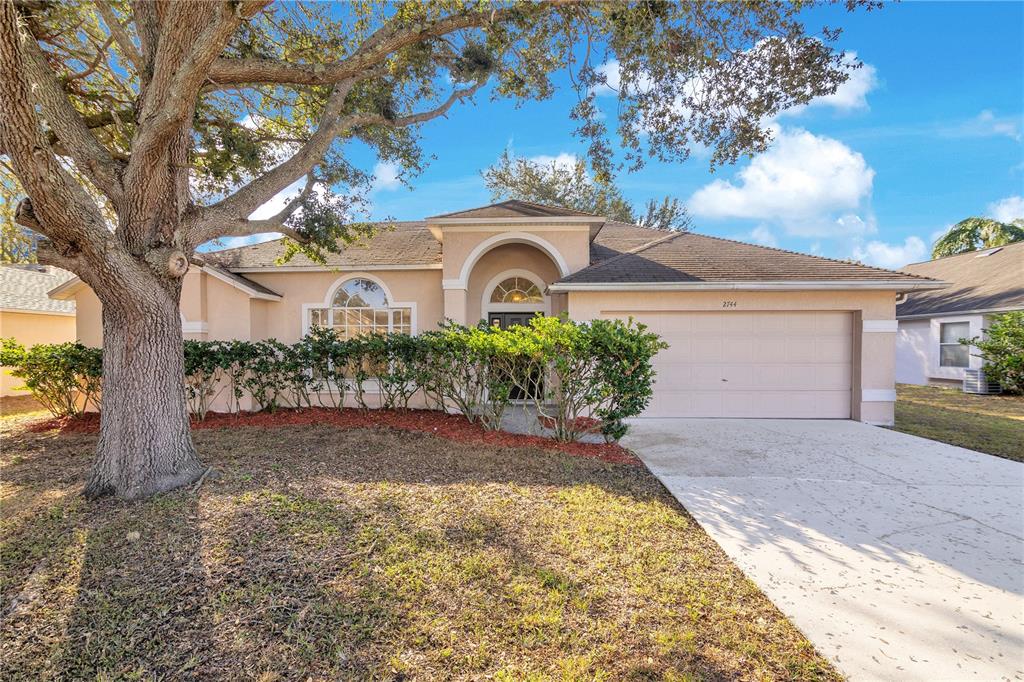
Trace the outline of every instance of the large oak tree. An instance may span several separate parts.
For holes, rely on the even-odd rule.
[[[204,472],[191,439],[184,395],[179,302],[182,279],[198,246],[219,237],[277,231],[314,256],[340,248],[364,227],[346,223],[372,178],[352,161],[352,149],[371,150],[377,159],[399,162],[410,178],[423,167],[415,129],[479,94],[528,102],[550,97],[560,81],[578,93],[572,111],[595,178],[607,181],[619,167],[638,168],[647,159],[684,160],[695,145],[710,148],[716,165],[765,148],[770,139],[765,122],[779,111],[832,92],[847,76],[832,29],[807,30],[798,17],[805,3],[542,0],[535,2],[468,0],[272,4],[263,0],[180,0],[96,1],[0,0],[0,168],[18,180],[25,195],[15,212],[18,223],[44,236],[38,260],[71,270],[95,291],[103,305],[104,383],[101,436],[86,494],[139,498],[194,481]],[[255,220],[252,212],[288,187],[305,181],[302,193],[275,216]],[[618,99],[614,127],[599,111],[594,89],[617,85]],[[615,79],[595,66],[616,63]]]

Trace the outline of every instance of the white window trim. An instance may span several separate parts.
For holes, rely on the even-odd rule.
[[[418,332],[417,302],[400,302],[395,299],[389,287],[378,277],[366,272],[350,272],[337,279],[328,287],[327,292],[322,302],[302,304],[302,336],[307,335],[311,328],[311,310],[326,308],[330,310],[333,306],[333,300],[338,290],[347,282],[354,279],[365,279],[373,282],[381,287],[388,301],[389,308],[410,308],[410,333],[415,336]]]
[[[958,370],[966,369],[970,367],[970,347],[966,347],[968,364],[966,366],[954,365],[946,365],[942,364],[942,351],[945,346],[962,347],[958,340],[954,342],[948,341],[943,341],[942,334],[942,327],[950,325],[966,325],[968,330],[966,335],[958,338],[973,338],[970,321],[956,321],[944,320],[946,321],[939,321],[938,327],[939,331],[938,341],[938,366],[943,369]]]
[[[481,317],[489,321],[492,312],[543,312],[545,316],[551,316],[551,300],[549,295],[544,294],[542,303],[494,303],[490,301],[492,295],[497,286],[506,279],[513,277],[517,277],[531,281],[541,292],[545,292],[546,286],[543,280],[533,272],[523,269],[509,269],[498,274],[492,278],[484,288],[481,303]]]
[[[983,331],[984,318],[976,315],[964,316],[950,316],[938,318],[932,318],[928,348],[929,366],[928,376],[931,378],[957,380],[962,380],[965,375],[964,369],[976,369],[981,367],[982,361],[974,355],[978,350],[972,346],[968,346],[968,367],[950,367],[940,365],[941,324],[950,323],[968,323],[969,332],[965,338],[971,338],[982,335]]]

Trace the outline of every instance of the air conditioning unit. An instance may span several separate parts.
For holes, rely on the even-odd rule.
[[[965,377],[963,381],[963,393],[988,395],[1001,393],[1002,389],[998,382],[987,379],[982,369],[965,369]]]

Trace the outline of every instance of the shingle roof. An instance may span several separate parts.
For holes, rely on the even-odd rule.
[[[0,268],[0,308],[4,309],[59,313],[75,313],[75,302],[67,301],[50,299],[47,294],[49,290],[75,277],[73,273],[57,268],[43,266],[5,265]]]
[[[380,232],[360,244],[347,247],[340,254],[327,254],[327,267],[357,267],[369,265],[435,266],[441,264],[442,246],[428,229],[425,221],[393,222],[394,230]],[[284,252],[281,239],[258,244],[204,253],[201,257],[204,261],[230,269],[308,267],[318,265],[301,254],[294,257],[284,266],[276,266],[275,262]],[[665,235],[664,231],[616,222],[607,222],[591,244],[591,264],[604,260],[652,241]]]
[[[818,281],[841,282],[845,281],[928,282],[926,278],[884,269],[692,233],[669,233],[669,234],[636,249],[605,260],[563,278],[557,284],[641,284],[701,282],[757,282]]]
[[[1006,309],[1024,309],[1024,241],[1002,247],[952,256],[906,266],[903,271],[916,275],[932,277],[952,283],[949,288],[939,291],[913,292],[896,309],[897,317]]]
[[[604,217],[558,206],[544,205],[518,200],[508,200],[486,206],[450,213],[433,216],[429,219],[448,218],[511,218],[534,217],[591,217],[604,222]]]
[[[383,229],[372,237],[346,247],[338,254],[326,254],[327,267],[378,265],[435,265],[441,263],[441,244],[433,236],[422,221],[382,223],[394,229]],[[283,240],[279,239],[253,245],[205,253],[203,257],[208,261],[232,269],[275,267],[275,261],[284,254]],[[282,268],[297,267],[308,267],[320,265],[301,254],[297,254]]]

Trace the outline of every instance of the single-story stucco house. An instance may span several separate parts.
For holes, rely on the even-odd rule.
[[[31,264],[8,265],[0,266],[0,338],[12,338],[25,347],[45,343],[61,343],[76,340],[75,305],[73,301],[51,299],[47,292],[75,277],[73,273],[57,268]],[[0,370],[0,397],[13,396],[28,396],[28,392],[18,389],[25,382],[10,375],[7,368]]]
[[[903,271],[916,275],[947,281],[950,285],[947,289],[911,292],[895,306],[898,321],[896,381],[901,383],[962,385],[966,369],[978,369],[983,365],[975,349],[960,344],[958,339],[982,337],[994,313],[1024,310],[1024,241],[1012,244],[908,265]]]
[[[695,234],[657,231],[575,211],[517,201],[508,202],[432,217],[420,222],[401,222],[319,265],[300,256],[281,266],[274,263],[283,251],[280,240],[208,253],[185,276],[181,307],[185,338],[296,341],[314,325],[333,326],[345,335],[378,330],[416,333],[434,328],[445,319],[470,325],[482,319],[498,325],[515,324],[534,314],[566,314],[574,320],[633,317],[649,327],[671,345],[656,357],[657,380],[654,398],[644,417],[719,417],[838,418],[886,424],[893,422],[896,298],[906,292],[943,286],[930,278]],[[77,301],[79,339],[86,344],[101,344],[100,308],[96,296],[79,280],[57,288],[52,296]]]

